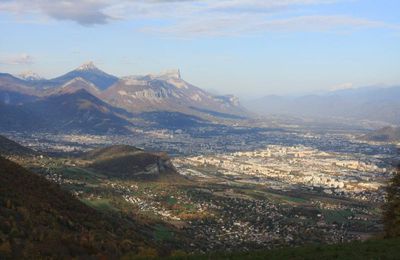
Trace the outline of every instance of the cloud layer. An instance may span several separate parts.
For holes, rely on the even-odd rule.
[[[343,2],[347,0],[221,0],[217,1],[211,0],[103,0],[0,0],[0,11],[18,14],[30,14],[34,16],[46,16],[58,20],[69,20],[84,26],[88,26],[106,24],[118,20],[127,20],[144,24],[139,30],[148,33],[163,34],[180,37],[237,35],[262,33],[274,31],[319,31],[332,30],[349,31],[357,29],[374,28],[385,28],[398,30],[400,26],[387,24],[381,21],[377,21],[340,14],[321,15],[306,11],[310,8],[334,4],[339,1]]]

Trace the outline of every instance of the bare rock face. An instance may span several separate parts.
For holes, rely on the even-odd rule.
[[[142,76],[132,76],[123,78],[102,93],[101,97],[112,105],[120,107],[132,112],[167,111],[181,112],[196,115],[202,110],[206,110],[235,115],[245,115],[246,111],[240,105],[237,98],[231,95],[225,96],[215,96],[201,89],[190,84],[182,79],[179,70],[172,70],[163,74]]]

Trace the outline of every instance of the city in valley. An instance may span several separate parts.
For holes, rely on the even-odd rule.
[[[241,260],[268,259],[272,260],[297,259],[400,259],[400,1],[386,0],[118,0],[0,0],[0,260],[27,259],[218,259]]]
[[[86,204],[98,209],[114,212],[122,212],[128,216],[150,220],[156,223],[155,236],[157,241],[169,244],[186,252],[201,253],[225,250],[231,251],[273,248],[290,245],[295,246],[316,243],[337,243],[370,238],[382,232],[381,208],[385,200],[385,188],[394,171],[392,166],[397,157],[398,146],[394,143],[381,143],[361,140],[363,133],[352,130],[346,133],[342,130],[328,132],[295,128],[231,127],[218,128],[174,129],[150,129],[138,131],[131,136],[121,135],[108,135],[37,133],[27,133],[5,132],[5,136],[37,151],[42,151],[33,159],[18,158],[22,164],[60,185]],[[163,151],[169,153],[171,163],[180,176],[167,176],[161,180],[139,180],[132,178],[106,177],[100,170],[88,166],[88,161],[80,155],[98,147],[104,147],[112,145],[127,144],[149,151]]]

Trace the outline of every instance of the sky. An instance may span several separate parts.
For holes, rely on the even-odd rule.
[[[395,0],[207,0],[49,0],[0,0],[0,72],[16,74],[26,71],[33,71],[47,78],[55,77],[74,69],[84,62],[92,61],[101,69],[116,76],[141,75],[179,68],[184,79],[197,86],[221,94],[233,94],[246,98],[275,94],[281,95],[307,93],[368,86],[387,86],[400,85],[400,1]]]

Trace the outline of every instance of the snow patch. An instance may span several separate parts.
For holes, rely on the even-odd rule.
[[[80,71],[84,71],[97,70],[97,68],[92,61],[88,61],[90,62],[87,62],[78,67],[76,70]]]
[[[36,73],[31,71],[27,71],[25,72],[24,72],[18,75],[19,78],[25,80],[32,81],[37,80],[41,80],[45,79]]]

